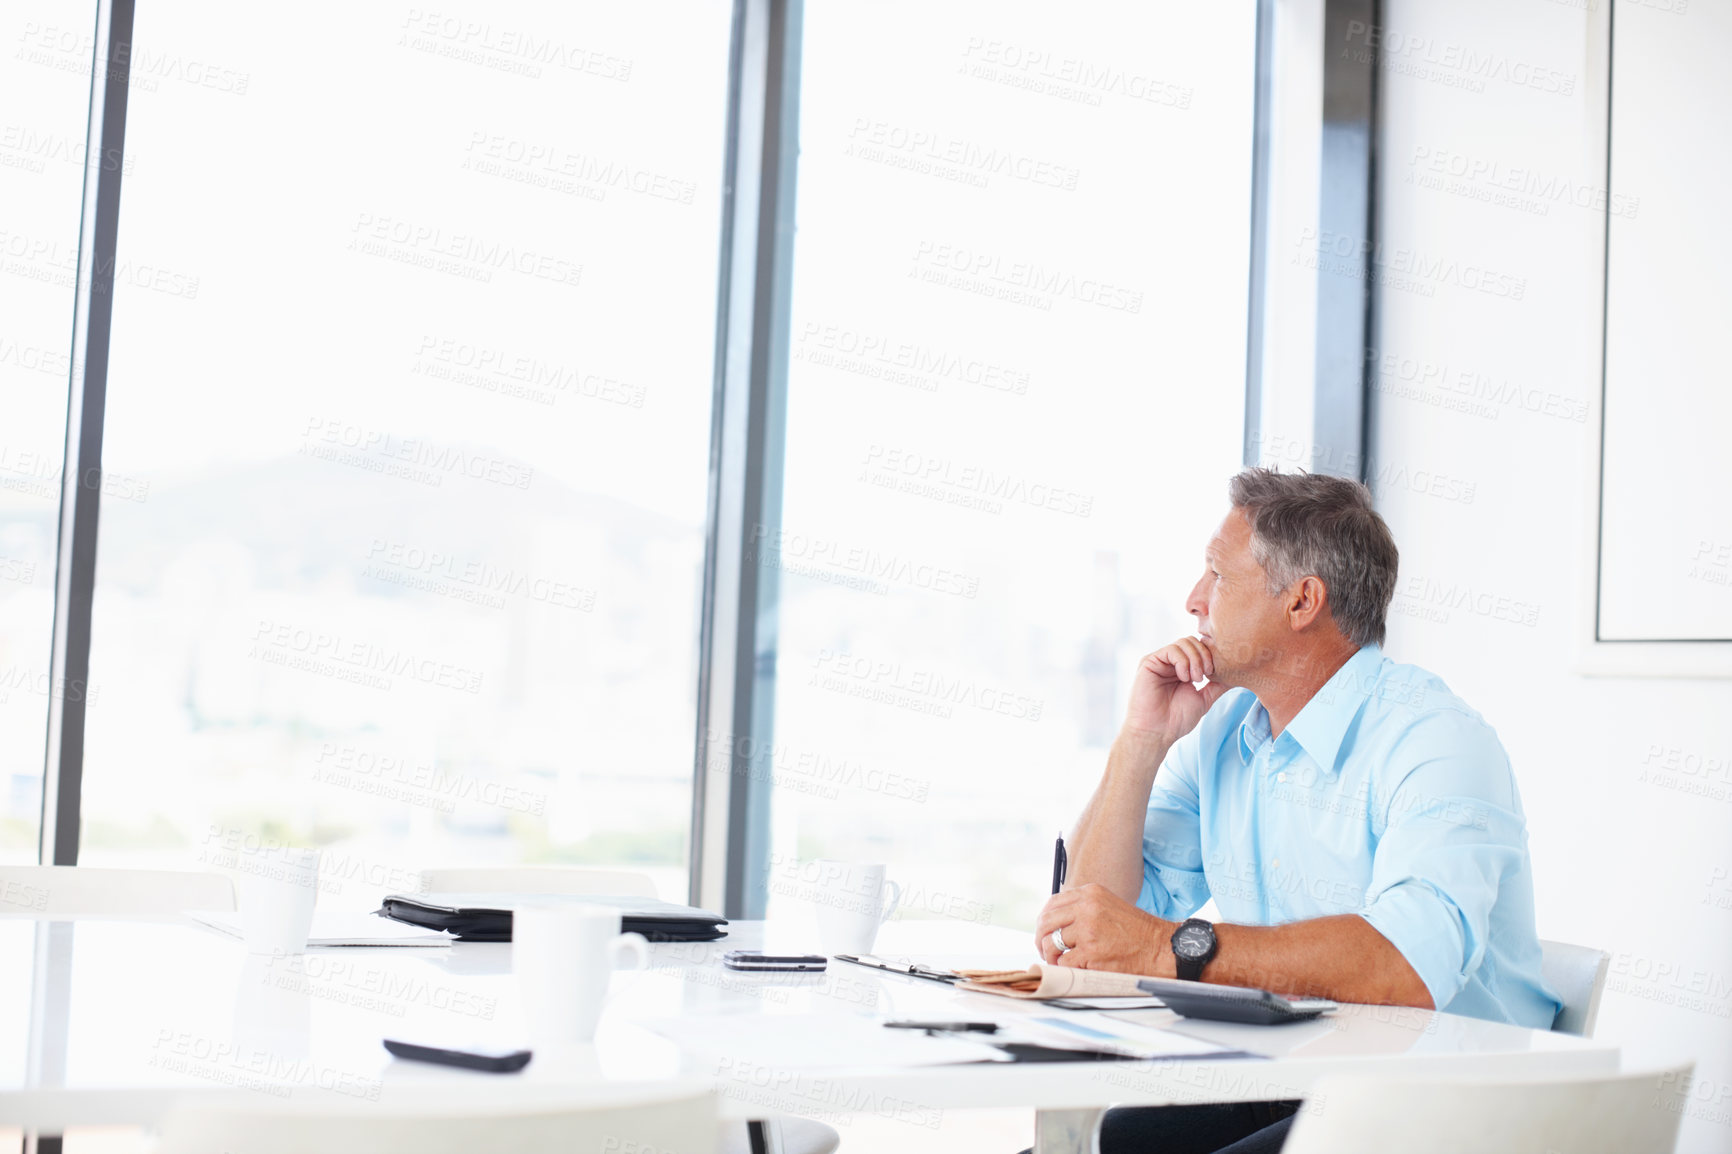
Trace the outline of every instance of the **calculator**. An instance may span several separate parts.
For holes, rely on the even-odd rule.
[[[1268,1025],[1310,1020],[1322,1014],[1339,1008],[1336,1002],[1319,998],[1289,998],[1266,990],[1170,979],[1149,978],[1138,982],[1139,989],[1160,998],[1167,1008],[1187,1018]]]

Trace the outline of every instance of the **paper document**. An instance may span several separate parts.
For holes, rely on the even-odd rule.
[[[1126,998],[1147,1000],[1150,995],[1137,987],[1143,976],[1108,971],[1090,970],[1033,963],[1025,970],[990,971],[982,970],[960,970],[956,972],[964,979],[955,988],[1022,999],[1042,1000],[1064,998]]]
[[[1073,997],[1046,999],[1045,1004],[1068,1010],[1116,1010],[1161,1009],[1165,1008],[1165,1003],[1157,997],[1146,995],[1140,999],[1121,996],[1077,998]]]
[[[1197,1058],[1243,1056],[1242,1051],[1155,1027],[1112,1020],[1107,1014],[1086,1013],[1061,1016],[1020,1018],[1009,1024],[995,1040],[1028,1040],[1050,1046],[1111,1052],[1125,1057],[1149,1060],[1188,1057]]]
[[[456,941],[450,935],[360,912],[315,910],[308,944],[310,948],[339,947],[449,947]],[[188,916],[205,926],[236,939],[243,938],[239,913],[225,911],[188,911]]]
[[[918,1030],[890,1028],[873,1018],[833,1015],[736,1015],[667,1019],[643,1025],[674,1042],[684,1055],[727,1076],[728,1071],[885,1068],[904,1068],[1014,1060],[1051,1061],[1050,1051],[1077,1051],[1140,1060],[1244,1058],[1251,1054],[1159,1028],[1114,1021],[1101,1012],[1049,1016],[1010,1015],[999,1021],[996,1033],[929,1034]]]
[[[708,1060],[732,1062],[735,1069],[793,1069],[924,1066],[1010,1060],[1007,1054],[983,1042],[953,1035],[933,1036],[918,1030],[885,1028],[878,1019],[840,1015],[726,1015],[710,1017],[683,1017],[643,1023],[648,1028],[674,1042],[684,1054]]]

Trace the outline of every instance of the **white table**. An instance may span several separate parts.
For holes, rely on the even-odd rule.
[[[182,1095],[217,1093],[301,1098],[339,1095],[392,1102],[537,1100],[601,1082],[639,1085],[700,1077],[716,1086],[724,1118],[875,1114],[917,1126],[935,1126],[949,1109],[1036,1108],[1038,1150],[1089,1152],[1100,1111],[1108,1106],[1302,1098],[1319,1077],[1345,1072],[1533,1077],[1604,1074],[1618,1069],[1617,1049],[1603,1043],[1425,1011],[1355,1005],[1315,1022],[1270,1028],[1191,1022],[1161,1010],[1139,1011],[1138,1019],[1270,1059],[835,1068],[827,1063],[785,1064],[750,1055],[753,1032],[776,1026],[831,1037],[842,1018],[1006,1019],[1060,1011],[833,961],[824,975],[753,974],[723,969],[720,954],[764,942],[763,924],[736,922],[722,942],[653,945],[651,970],[616,973],[596,1043],[564,1055],[541,1054],[519,1075],[503,1077],[393,1060],[380,1046],[382,1037],[515,1044],[522,1030],[506,945],[461,944],[439,949],[326,949],[294,959],[247,958],[238,943],[191,924],[0,917],[0,1124],[52,1134],[77,1125],[154,1123]],[[988,927],[907,921],[885,927],[878,952],[908,952],[957,964],[1018,964],[1032,957],[1030,935]],[[729,1016],[743,1043],[736,1056],[683,1049],[645,1024],[663,1018]]]

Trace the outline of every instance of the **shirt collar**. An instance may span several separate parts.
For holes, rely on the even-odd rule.
[[[1360,648],[1311,698],[1283,731],[1297,742],[1325,773],[1334,773],[1339,750],[1347,730],[1373,692],[1382,656],[1379,645],[1371,644]],[[1240,739],[1247,758],[1268,738],[1272,727],[1266,710],[1259,700],[1247,714],[1240,728]]]
[[[1266,710],[1261,701],[1253,697],[1251,706],[1243,719],[1239,728],[1239,738],[1243,758],[1247,762],[1251,761],[1256,751],[1270,736],[1272,725]]]

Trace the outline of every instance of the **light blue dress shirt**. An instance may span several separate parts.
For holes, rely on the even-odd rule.
[[[1549,1030],[1561,1002],[1542,979],[1524,815],[1507,756],[1491,727],[1430,672],[1390,661],[1375,644],[1358,650],[1273,741],[1269,716],[1250,690],[1234,689],[1221,697],[1192,731],[1172,747],[1157,774],[1145,823],[1142,909],[1172,921],[1189,917],[1213,896],[1226,923],[1266,926],[1331,915],[1359,914],[1395,946],[1423,980],[1436,1006],[1449,1012]]]

